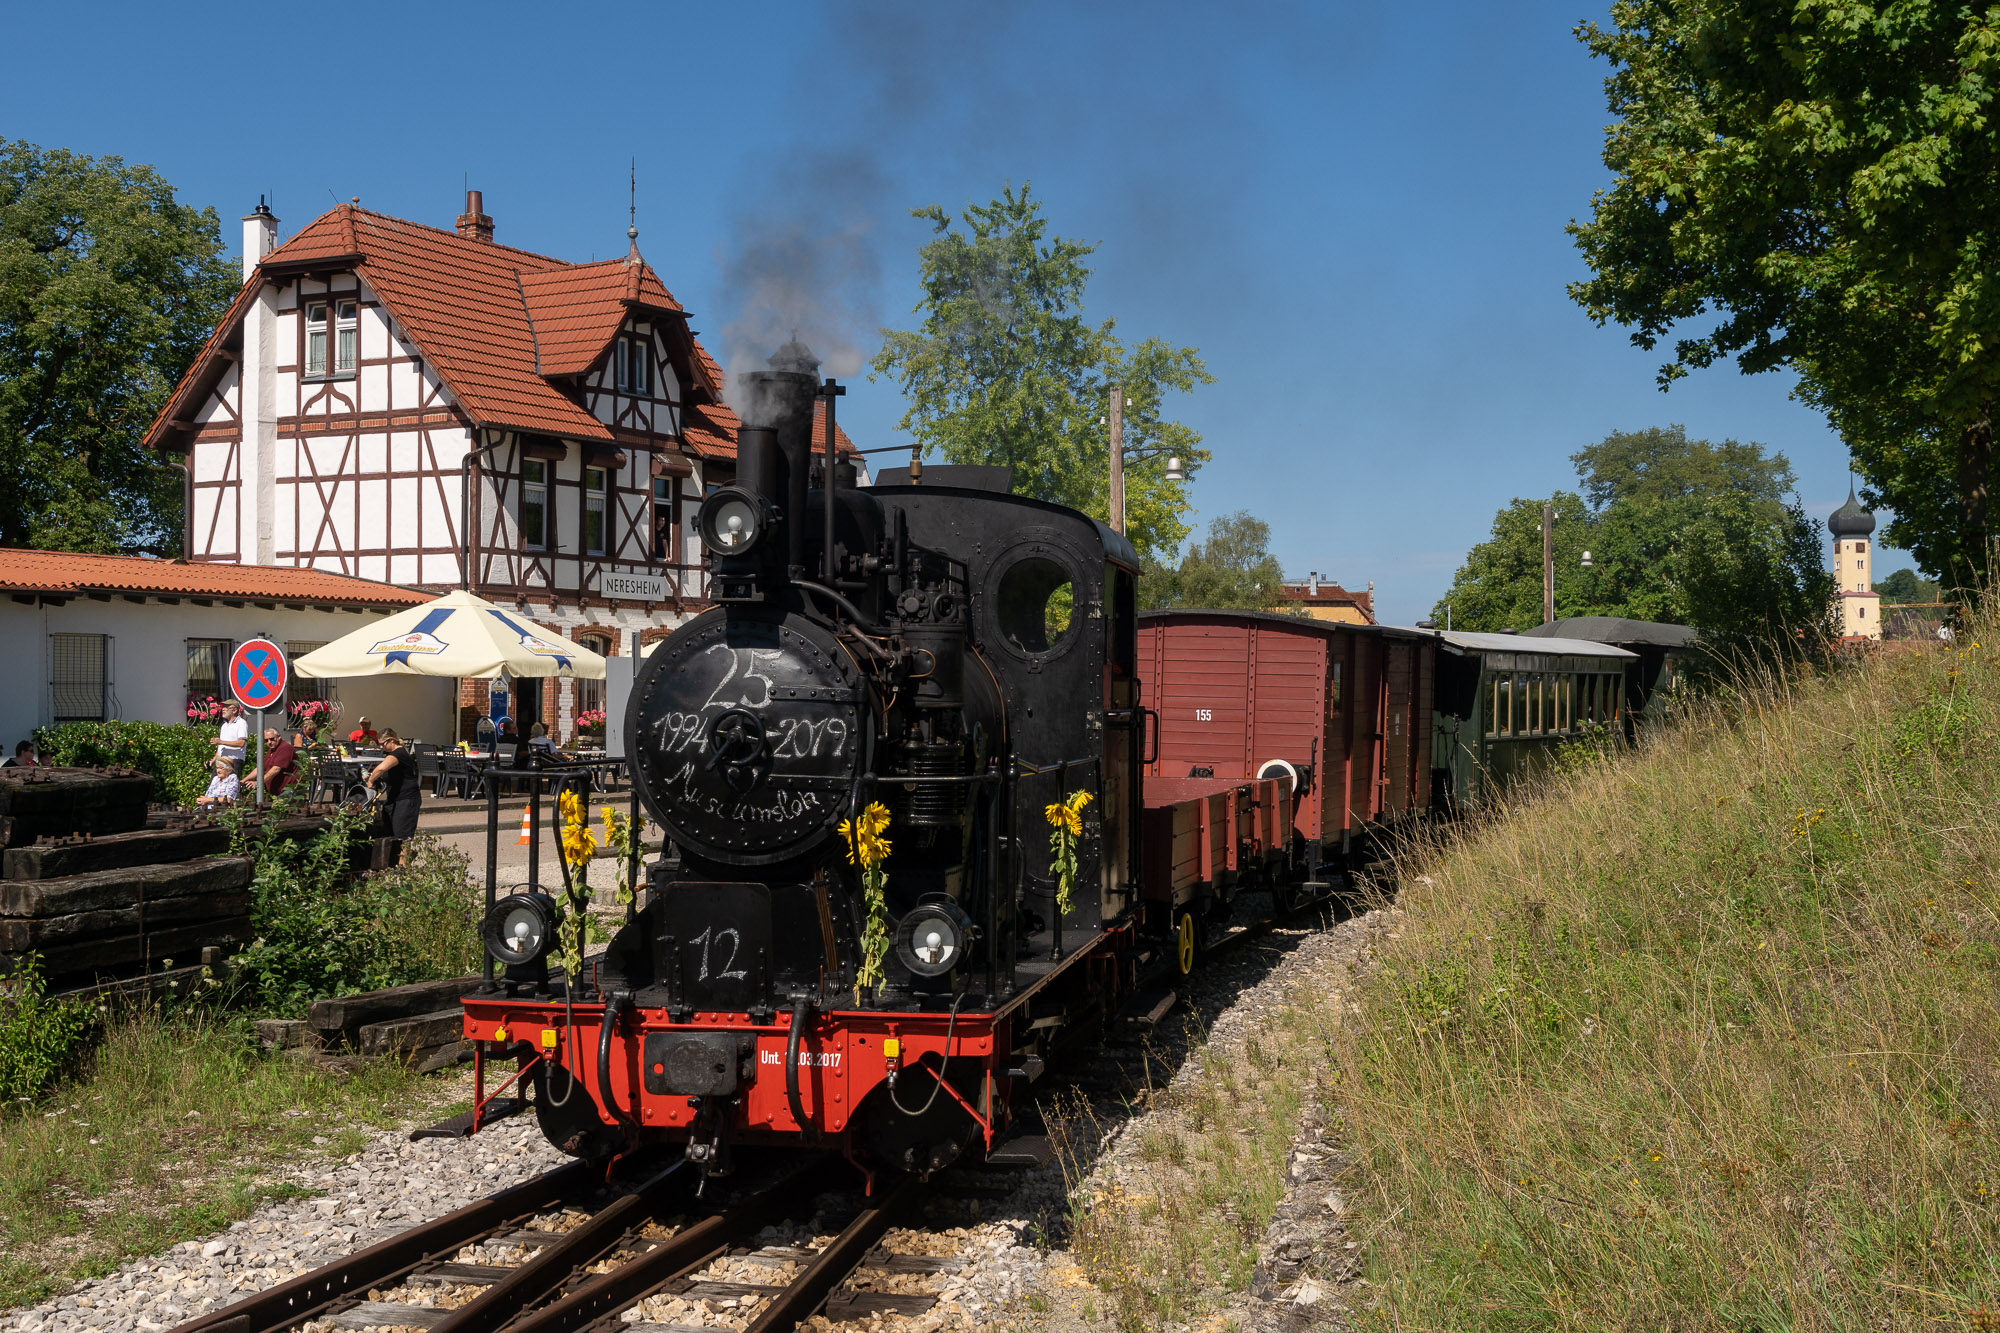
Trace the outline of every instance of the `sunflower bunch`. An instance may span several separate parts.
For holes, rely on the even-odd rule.
[[[1078,870],[1076,846],[1083,833],[1082,811],[1094,798],[1088,790],[1079,790],[1063,800],[1045,806],[1045,819],[1051,827],[1051,868],[1057,880],[1057,906],[1059,917],[1066,916],[1072,908],[1073,885]]]
[[[629,906],[635,899],[635,886],[629,881],[628,872],[633,852],[638,849],[641,823],[607,805],[601,808],[605,830],[601,844],[616,851],[617,901],[622,906]]]
[[[588,823],[588,811],[579,793],[566,787],[561,791],[558,802],[560,855],[573,872],[566,892],[561,921],[557,925],[560,958],[567,978],[576,978],[581,971],[588,904],[591,896],[587,880],[588,867],[597,849],[597,840]]]
[[[883,866],[892,846],[885,836],[890,820],[889,810],[879,802],[871,802],[855,818],[841,821],[837,828],[847,847],[847,861],[861,867],[866,917],[861,942],[861,960],[856,976],[856,1001],[860,1002],[862,989],[879,985],[884,977],[882,963],[891,942],[886,926],[886,872]]]

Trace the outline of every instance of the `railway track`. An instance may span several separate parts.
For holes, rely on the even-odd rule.
[[[925,1314],[937,1298],[917,1289],[925,1277],[957,1267],[951,1260],[885,1251],[881,1239],[915,1205],[922,1187],[914,1178],[892,1183],[833,1234],[805,1244],[758,1244],[758,1234],[823,1193],[853,1182],[850,1168],[821,1158],[773,1164],[729,1194],[705,1203],[694,1198],[692,1168],[677,1163],[604,1195],[583,1163],[570,1164],[181,1325],[172,1333],[280,1333],[284,1331],[423,1329],[438,1333],[689,1333],[703,1327],[747,1327],[751,1333],[785,1333],[819,1312],[832,1322]]]

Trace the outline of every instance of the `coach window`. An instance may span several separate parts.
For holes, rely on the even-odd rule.
[[[1342,701],[1342,674],[1343,664],[1335,661],[1331,666],[1328,712],[1337,714],[1340,710]]]
[[[1577,678],[1574,674],[1565,674],[1558,678],[1559,690],[1559,702],[1558,729],[1566,733],[1574,728],[1574,703]]]
[[[528,549],[546,549],[547,529],[548,463],[537,459],[523,459],[521,463],[521,489],[518,501],[517,518],[522,546]]]
[[[605,468],[588,468],[583,469],[583,501],[582,534],[584,555],[603,556],[607,549],[606,512],[607,485]]]
[[[1557,693],[1558,677],[1553,673],[1544,673],[1542,677],[1542,731],[1547,732],[1554,732],[1559,730]]]

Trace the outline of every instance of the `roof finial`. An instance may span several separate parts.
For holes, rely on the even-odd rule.
[[[636,244],[637,231],[636,224],[636,155],[631,160],[628,184],[629,193],[628,210],[628,252],[626,259],[627,265],[644,263]]]

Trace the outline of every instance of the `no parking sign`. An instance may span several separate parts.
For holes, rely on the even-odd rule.
[[[282,649],[272,641],[260,638],[250,640],[237,647],[229,662],[227,671],[229,686],[234,697],[250,710],[261,711],[278,706],[284,698],[288,675],[288,665]]]
[[[257,802],[261,804],[264,798],[263,712],[269,708],[282,707],[288,678],[288,664],[281,648],[269,639],[256,638],[237,647],[228,664],[226,673],[230,691],[237,700],[257,714],[254,743],[256,757],[255,788]]]

